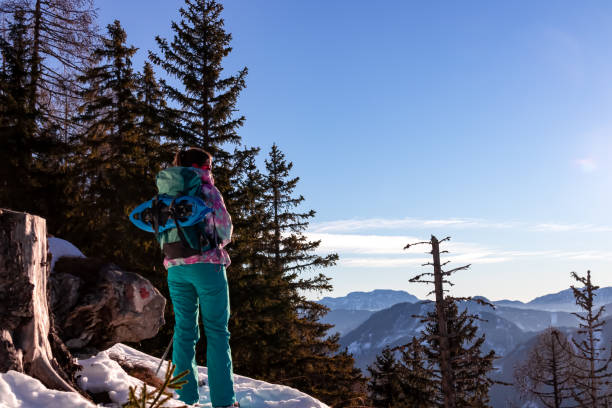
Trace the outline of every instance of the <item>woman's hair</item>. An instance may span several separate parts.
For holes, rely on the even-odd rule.
[[[206,151],[200,148],[194,147],[188,147],[188,148],[179,150],[174,157],[173,166],[191,167],[192,163],[198,165],[199,167],[208,163],[209,165],[212,161],[212,155]]]

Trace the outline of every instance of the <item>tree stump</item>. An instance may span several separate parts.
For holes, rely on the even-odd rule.
[[[50,269],[47,251],[47,232],[45,219],[29,214],[0,209],[0,372],[11,370],[19,371],[38,379],[49,388],[65,391],[76,391],[74,384],[74,374],[78,366],[55,332],[52,319],[49,312],[47,284]]]

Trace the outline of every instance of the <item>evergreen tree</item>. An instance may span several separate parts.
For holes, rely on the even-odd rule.
[[[165,141],[177,146],[191,145],[203,148],[215,155],[215,184],[224,196],[233,219],[242,213],[241,202],[232,201],[230,196],[239,196],[243,193],[230,184],[230,178],[242,178],[244,158],[232,156],[224,150],[227,143],[237,144],[241,141],[237,131],[244,121],[244,116],[234,117],[235,106],[240,92],[245,86],[246,67],[233,76],[222,77],[222,61],[231,51],[231,35],[225,32],[223,19],[221,18],[222,6],[214,1],[186,0],[184,7],[180,9],[181,21],[170,24],[175,35],[171,43],[160,37],[155,37],[161,53],[149,52],[150,59],[155,64],[162,67],[168,76],[174,78],[181,86],[174,86],[160,79],[161,92],[168,97],[168,105],[161,108],[157,117],[163,130]],[[235,259],[229,274],[232,308],[232,315],[247,314],[247,310],[241,310],[250,303],[242,281],[234,280],[233,276],[242,276],[239,272],[240,266]],[[157,338],[143,343],[148,352],[159,353],[171,339],[171,329],[164,329]],[[165,270],[156,268],[155,276],[150,276],[155,283],[163,288],[162,293],[166,293]],[[243,336],[238,334],[232,338],[232,344],[240,343],[244,338],[246,342],[259,340],[255,334],[246,338],[247,329]],[[240,219],[234,230],[234,240],[248,236],[248,231],[241,231]],[[240,255],[232,250],[233,244],[228,248],[231,257],[237,257],[240,263]],[[169,327],[174,322],[171,313],[167,313],[166,319]],[[198,348],[198,361],[203,362],[205,354]],[[249,257],[242,243],[242,259]],[[239,326],[234,330],[239,334],[244,327]],[[241,352],[236,346],[234,352]],[[231,320],[230,325],[236,324]]]
[[[284,333],[275,339],[274,354],[271,359],[269,376],[276,381],[281,380],[330,404],[348,404],[362,396],[356,389],[364,383],[359,370],[355,369],[352,357],[345,352],[339,354],[339,335],[327,336],[327,331],[333,326],[320,323],[320,319],[328,310],[324,305],[306,299],[305,292],[321,292],[332,289],[328,277],[321,273],[303,276],[315,269],[334,265],[338,258],[336,254],[321,256],[314,253],[321,241],[309,241],[304,232],[308,225],[308,220],[314,216],[314,211],[296,212],[296,208],[305,200],[302,196],[295,196],[294,190],[300,178],[291,178],[292,163],[286,161],[283,153],[274,144],[265,163],[266,167],[264,200],[267,204],[266,211],[267,217],[263,239],[266,262],[265,279],[272,284],[277,293],[273,293],[276,327]]]
[[[28,35],[26,18],[24,10],[17,10],[7,28],[0,41],[0,54],[2,58],[2,64],[0,72],[0,138],[2,145],[0,152],[0,204],[4,207],[22,211],[28,210],[28,203],[36,199],[32,194],[32,188],[31,171],[33,167],[33,157],[36,152],[35,141],[33,137],[37,112],[31,112],[28,107],[29,81],[28,62],[31,51],[31,40]]]
[[[555,328],[551,327],[537,336],[536,343],[530,351],[527,359],[516,367],[514,373],[515,383],[524,396],[534,398],[546,407],[551,408],[558,408],[575,406],[575,402],[572,396],[574,389],[574,377],[577,364],[570,343],[562,332]]]
[[[213,0],[185,0],[185,7],[180,8],[181,22],[172,22],[174,37],[171,43],[158,36],[156,40],[162,55],[151,52],[149,54],[152,61],[181,83],[184,87],[179,89],[162,80],[164,91],[177,106],[173,111],[173,119],[169,128],[172,137],[181,143],[201,147],[209,151],[216,156],[228,155],[222,146],[227,143],[240,143],[240,138],[236,131],[244,122],[244,116],[234,117],[235,106],[240,92],[245,86],[246,67],[239,71],[235,76],[221,77],[222,69],[222,61],[232,50],[230,46],[231,35],[224,30],[224,22],[221,17],[222,5]],[[216,181],[222,181],[223,187],[226,187],[226,179],[220,180],[218,176]],[[223,192],[226,188],[219,188]]]
[[[579,361],[574,377],[577,390],[574,395],[580,407],[588,407],[597,408],[603,406],[611,395],[609,387],[612,382],[612,372],[609,367],[612,362],[612,351],[608,352],[606,357],[606,348],[599,345],[598,335],[602,330],[605,320],[600,320],[606,308],[600,307],[595,311],[594,300],[598,287],[592,283],[590,271],[587,271],[586,277],[582,277],[572,271],[572,277],[584,286],[579,288],[571,286],[577,304],[583,311],[579,313],[572,313],[580,320],[577,338],[571,338],[576,350],[576,357]]]
[[[231,272],[228,277],[230,285],[230,295],[232,315],[230,320],[231,342],[236,371],[258,378],[265,378],[271,370],[270,365],[279,341],[284,336],[283,328],[275,318],[279,302],[275,300],[275,295],[278,291],[278,282],[268,278],[264,273],[267,263],[264,251],[264,237],[266,221],[266,204],[263,198],[263,176],[257,168],[255,160],[260,149],[244,148],[234,152],[230,165],[231,173],[230,181],[232,188],[225,197],[228,210],[231,214],[234,227],[233,242],[228,251],[232,259]]]
[[[475,324],[476,317],[469,314],[466,308],[459,313],[456,302],[449,297],[445,297],[445,312],[447,319],[449,336],[450,366],[453,378],[453,388],[456,400],[455,404],[456,408],[479,407],[487,407],[489,403],[488,391],[493,382],[487,375],[493,368],[493,361],[498,357],[493,350],[483,355],[481,348],[485,340],[484,333],[477,337],[478,328]],[[422,341],[427,341],[428,346],[424,349],[429,362],[439,362],[441,357],[440,336],[436,313],[430,312],[427,316],[424,334]],[[438,406],[444,407],[441,384],[438,389]],[[441,375],[436,369],[436,376]]]
[[[131,58],[136,51],[134,47],[126,45],[126,34],[119,21],[107,26],[108,37],[102,39],[102,45],[95,50],[96,65],[90,68],[80,79],[86,89],[84,96],[86,102],[79,118],[84,130],[79,147],[82,159],[76,164],[74,176],[78,183],[72,193],[76,203],[63,232],[67,238],[76,243],[86,254],[117,263],[123,267],[143,272],[151,270],[151,259],[160,259],[159,250],[151,235],[137,229],[127,221],[128,214],[134,207],[155,194],[155,187],[151,177],[159,171],[164,150],[159,141],[160,135],[151,130],[150,124],[145,124],[140,113],[144,105],[137,99],[138,84],[131,66]]]
[[[397,361],[393,350],[386,346],[379,355],[377,355],[376,360],[372,365],[367,368],[370,375],[368,385],[369,397],[374,408],[385,408],[398,407],[399,403],[403,405],[403,399],[402,380],[400,377],[400,367]]]
[[[167,131],[165,127],[167,110],[167,105],[163,91],[155,76],[152,66],[149,62],[145,62],[142,73],[138,77],[137,83],[138,111],[139,115],[138,132],[143,135],[141,148],[143,149],[145,156],[159,163],[170,163],[173,159],[177,146],[167,141],[166,135]],[[155,179],[156,174],[152,173],[147,175],[151,180]],[[157,169],[151,167],[146,170],[153,171]]]
[[[433,373],[433,368],[426,358],[425,349],[418,338],[414,337],[410,343],[392,349],[387,347],[378,355],[375,363],[368,368],[370,375],[368,382],[369,395],[371,403],[374,407],[413,408],[429,408],[434,406],[432,397],[435,390],[432,385]],[[401,358],[397,360],[395,351],[401,351]]]
[[[232,335],[230,341],[234,363],[234,371],[256,378],[264,378],[269,371],[269,362],[274,351],[274,341],[283,334],[276,328],[276,321],[270,305],[275,293],[273,282],[267,279],[262,272],[265,268],[266,259],[263,253],[263,234],[266,216],[263,198],[263,176],[258,169],[255,161],[260,148],[246,148],[236,149],[231,156],[226,156],[215,163],[215,169],[220,166],[226,169],[231,189],[224,196],[225,204],[232,218],[233,229],[232,242],[227,248],[232,261],[228,274],[231,308],[229,328]],[[200,364],[206,364],[206,344],[197,349],[197,359]]]
[[[70,179],[68,173],[70,153],[69,138],[74,135],[73,117],[77,92],[75,78],[89,55],[95,36],[93,22],[95,16],[92,0],[2,0],[0,4],[0,12],[5,16],[20,12],[27,23],[24,38],[28,39],[28,49],[24,67],[27,74],[27,83],[24,87],[28,124],[28,136],[22,139],[27,142],[19,154],[27,163],[21,163],[20,169],[11,166],[14,160],[5,163],[5,167],[14,175],[22,171],[27,173],[27,178],[19,178],[21,185],[27,185],[27,199],[11,203],[12,208],[37,214],[46,218],[49,231],[55,233],[60,225],[64,224],[69,205],[64,194]],[[5,194],[16,198],[25,190],[18,185],[17,190],[11,189]]]
[[[411,408],[428,408],[433,406],[432,399],[434,392],[432,381],[434,377],[433,370],[433,366],[427,361],[425,353],[425,347],[417,337],[413,337],[412,341],[400,348],[402,352],[400,363],[400,384],[403,396],[402,402],[404,407]]]

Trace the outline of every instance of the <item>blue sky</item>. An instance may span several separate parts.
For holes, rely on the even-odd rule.
[[[452,236],[449,259],[458,267],[462,262],[473,263],[472,270],[456,275],[453,294],[524,300],[570,287],[570,272],[592,270],[595,281],[602,286],[612,286],[612,46],[612,4],[603,1],[509,2],[429,2],[338,0],[333,1],[235,0],[224,2],[226,27],[233,36],[233,51],[226,61],[227,73],[248,66],[247,88],[241,95],[238,107],[247,120],[241,132],[244,144],[262,147],[265,153],[275,141],[294,164],[294,174],[301,177],[299,192],[306,197],[306,206],[318,211],[309,233],[323,242],[322,250],[340,253],[340,264],[324,272],[333,278],[334,291],[326,295],[341,296],[351,291],[381,288],[403,289],[423,298],[430,289],[407,280],[424,269],[418,265],[425,255],[401,250],[406,243],[433,235]],[[100,27],[119,18],[128,33],[128,42],[140,48],[134,64],[140,69],[149,49],[155,49],[154,35],[171,38],[170,21],[176,20],[182,1],[98,0]]]

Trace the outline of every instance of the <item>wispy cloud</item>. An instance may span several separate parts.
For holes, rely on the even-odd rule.
[[[390,231],[395,230],[402,231],[418,229],[425,229],[429,230],[436,229],[514,229],[539,232],[612,232],[612,226],[606,225],[580,224],[570,224],[546,222],[540,223],[531,223],[511,221],[494,221],[464,218],[450,219],[427,219],[405,218],[394,219],[386,218],[369,218],[367,219],[353,219],[332,221],[312,224],[310,230],[314,233],[351,233],[377,231]]]
[[[612,226],[601,225],[585,224],[572,224],[550,223],[542,223],[540,224],[536,224],[530,227],[530,230],[534,231],[551,232],[612,232]]]
[[[375,268],[377,267],[386,268],[419,267],[432,260],[429,258],[406,258],[392,257],[378,258],[356,257],[341,257],[338,265],[346,267]],[[481,258],[469,256],[465,256],[463,257],[454,257],[452,265],[473,264],[487,264],[507,262],[512,259],[503,257],[493,257]]]
[[[340,254],[339,266],[350,267],[379,267],[384,268],[414,266],[421,265],[430,261],[428,253],[429,247],[425,245],[412,247],[407,250],[403,249],[407,243],[419,242],[423,240],[416,237],[408,236],[393,236],[370,234],[346,234],[320,233],[308,233],[309,239],[322,241],[318,251],[322,253],[336,252]],[[493,264],[521,260],[549,259],[566,260],[589,260],[612,261],[612,251],[601,250],[573,251],[560,250],[556,249],[531,251],[520,251],[504,250],[475,243],[450,241],[445,243],[443,249],[449,251],[449,255],[444,257],[453,261],[453,265],[468,264]]]
[[[319,233],[309,233],[308,236],[311,240],[320,240],[321,244],[319,248],[320,252],[338,252],[354,254],[371,255],[392,255],[403,254],[412,256],[417,254],[422,255],[430,250],[427,245],[421,245],[413,246],[406,250],[402,249],[408,244],[424,241],[422,237],[377,235]],[[477,244],[450,241],[444,244],[444,249],[455,254],[461,254],[468,253],[485,255],[491,251]]]
[[[398,219],[371,218],[367,219],[340,220],[321,223],[314,223],[311,227],[311,231],[324,233],[325,232],[346,232],[370,230],[403,230],[411,228],[416,229],[445,228],[470,228],[475,229],[482,228],[499,229],[516,227],[516,224],[511,222],[491,222],[483,220],[462,218],[452,219],[428,219],[404,218]]]

